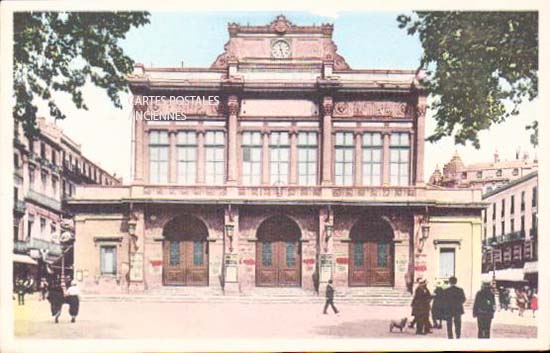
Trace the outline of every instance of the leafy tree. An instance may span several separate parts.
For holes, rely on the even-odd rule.
[[[416,12],[416,18],[405,15],[398,16],[399,27],[406,29],[409,35],[418,35],[423,49],[420,67],[426,70],[426,89],[433,99],[431,106],[437,125],[434,133],[427,140],[433,143],[445,136],[454,136],[456,144],[465,144],[468,140],[479,149],[478,133],[519,113],[518,107],[525,99],[532,100],[538,95],[538,12]],[[538,126],[535,122],[529,127],[536,136]],[[538,141],[533,136],[530,141]]]
[[[145,12],[19,12],[14,14],[14,95],[16,100],[13,113],[16,123],[22,123],[26,136],[34,136],[37,132],[36,118],[37,108],[33,103],[34,98],[47,101],[50,115],[57,119],[62,119],[66,117],[58,106],[53,96],[53,92],[64,92],[70,95],[75,106],[80,109],[88,109],[83,99],[82,88],[89,80],[96,86],[104,89],[115,106],[121,109],[120,93],[128,91],[125,76],[133,71],[133,60],[125,55],[118,43],[132,27],[138,27],[149,23],[149,13]]]

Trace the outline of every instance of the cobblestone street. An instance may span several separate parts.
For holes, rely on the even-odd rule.
[[[81,311],[76,323],[72,324],[68,313],[68,307],[64,306],[59,325],[54,324],[49,314],[49,302],[39,301],[35,298],[29,298],[25,306],[19,306],[14,301],[15,315],[15,334],[20,338],[219,338],[279,338],[283,339],[300,338],[381,338],[385,337],[400,338],[408,338],[415,337],[413,329],[407,329],[402,332],[389,333],[389,320],[409,316],[410,307],[364,306],[353,304],[336,304],[342,313],[335,315],[331,312],[327,315],[322,315],[322,306],[311,304],[253,304],[193,303],[117,302],[82,302]],[[537,334],[536,321],[528,311],[523,318],[509,312],[499,312],[493,322],[492,337],[497,338],[517,337],[526,338],[534,338]],[[476,324],[471,315],[471,310],[467,309],[467,313],[463,317],[463,338],[475,338],[477,334]],[[427,337],[446,338],[445,329],[436,331]]]

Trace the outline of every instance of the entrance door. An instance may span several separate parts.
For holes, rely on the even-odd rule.
[[[177,219],[169,223],[165,228],[164,234],[165,238],[163,246],[164,261],[163,272],[163,281],[164,285],[196,286],[208,286],[208,248],[206,228],[200,220],[188,216],[182,219]]]
[[[367,224],[360,224],[352,229],[350,246],[349,250],[350,254],[349,283],[350,286],[393,286],[393,253],[392,232],[388,225],[384,225],[383,221]]]
[[[290,218],[280,216],[278,217],[273,217],[263,223],[258,230],[258,240],[256,250],[256,284],[260,287],[299,287],[301,284],[301,262],[300,231],[298,226]]]
[[[168,255],[164,257],[164,285],[208,286],[208,260],[207,245],[206,241],[196,240],[195,241],[185,240],[181,241],[177,240],[168,240],[164,242],[164,253]]]

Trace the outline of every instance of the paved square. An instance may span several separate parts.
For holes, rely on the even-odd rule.
[[[76,323],[72,324],[68,313],[68,307],[64,306],[59,325],[54,323],[50,315],[48,302],[33,298],[21,307],[14,300],[15,316],[15,335],[21,338],[174,338],[279,338],[283,339],[302,338],[411,338],[416,337],[413,330],[407,329],[402,333],[397,332],[389,333],[389,321],[410,315],[410,307],[369,306],[353,304],[336,304],[341,312],[337,316],[331,312],[327,315],[322,315],[322,307],[317,304],[256,304],[192,303],[116,302],[82,302],[81,310]],[[499,312],[493,322],[492,337],[499,338],[511,337],[535,338],[537,334],[536,322],[529,311],[523,318],[508,312]],[[477,338],[477,327],[469,309],[463,317],[463,338]],[[435,331],[427,337],[446,338],[446,329]]]

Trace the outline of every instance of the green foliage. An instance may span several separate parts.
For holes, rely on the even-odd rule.
[[[54,92],[64,92],[70,95],[75,106],[80,109],[88,109],[83,99],[82,88],[88,81],[105,90],[110,99],[116,107],[121,108],[120,93],[128,91],[125,76],[133,71],[133,60],[125,55],[118,43],[132,27],[138,27],[149,23],[149,13],[145,12],[19,12],[14,14],[14,94],[16,101],[12,112],[17,124],[21,122],[28,137],[37,133],[36,118],[37,108],[33,103],[33,99],[42,99],[48,102],[49,112],[55,119],[62,119],[66,117],[55,102]]]
[[[538,12],[416,12],[417,18],[403,15],[398,16],[399,27],[406,29],[409,35],[418,35],[424,50],[420,66],[426,70],[425,87],[434,100],[431,105],[437,125],[434,134],[428,137],[428,141],[435,142],[445,136],[454,136],[456,144],[465,144],[468,140],[479,149],[478,132],[501,122],[519,113],[517,106],[526,99],[531,100],[538,95]]]

